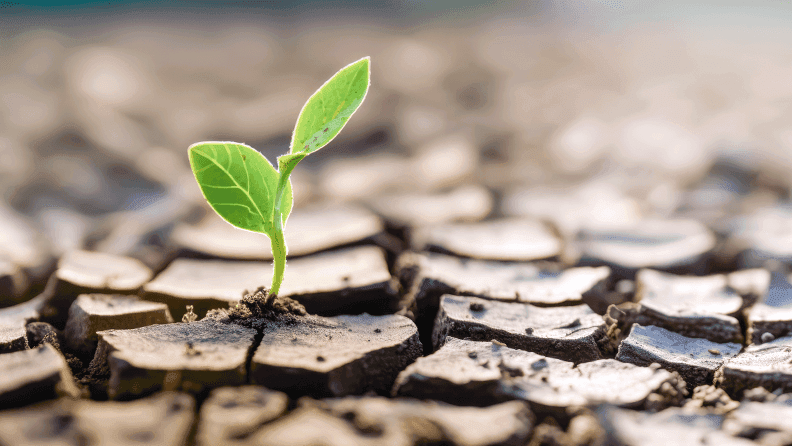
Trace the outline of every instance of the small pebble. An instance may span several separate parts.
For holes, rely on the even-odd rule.
[[[484,306],[482,303],[476,302],[471,302],[469,307],[471,311],[478,312],[484,311]]]
[[[769,332],[766,332],[762,334],[761,339],[762,343],[765,343],[773,341],[775,338],[775,336]]]
[[[533,334],[534,330],[532,327],[529,327],[525,329],[526,334]]]
[[[506,344],[494,339],[490,341],[493,345],[497,345],[502,347],[506,347]]]
[[[722,353],[719,350],[715,349],[708,349],[709,353],[713,354],[714,355],[719,355]]]

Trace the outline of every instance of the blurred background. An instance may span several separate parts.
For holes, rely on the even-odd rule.
[[[385,213],[404,212],[407,225],[530,215],[551,221],[566,235],[587,226],[628,224],[647,218],[694,218],[724,237],[742,231],[765,231],[770,223],[782,239],[792,227],[787,209],[792,153],[792,2],[750,1],[539,0],[535,2],[462,0],[320,1],[176,1],[32,2],[0,1],[0,269],[23,269],[32,284],[48,268],[42,258],[56,258],[69,249],[85,248],[139,257],[157,270],[168,260],[174,227],[199,224],[209,213],[187,163],[187,145],[204,140],[228,140],[249,143],[272,161],[287,150],[296,117],[308,97],[338,69],[364,56],[372,56],[372,85],[366,101],[334,142],[302,162],[293,177],[297,207],[352,201],[379,210],[387,196]]]

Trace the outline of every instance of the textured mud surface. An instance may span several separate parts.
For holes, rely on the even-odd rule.
[[[0,367],[0,445],[389,445],[539,446],[792,444],[792,203],[789,66],[783,38],[792,26],[703,38],[686,27],[607,22],[613,14],[640,15],[629,2],[595,2],[582,7],[534,1],[505,12],[506,1],[446,10],[440,2],[403,2],[383,21],[355,18],[382,6],[360,4],[334,15],[337,2],[296,2],[296,12],[283,12],[268,2],[229,2],[222,7],[130,14],[120,2],[77,13],[61,10],[36,16],[17,2],[0,3]],[[290,254],[280,295],[271,297],[272,254],[266,236],[234,229],[209,210],[189,168],[185,148],[200,140],[236,140],[253,146],[272,162],[287,150],[295,121],[305,100],[338,68],[367,54],[372,57],[372,83],[367,99],[336,141],[301,164],[291,177],[295,205],[284,230]],[[749,12],[740,10],[740,23],[757,23]],[[591,32],[606,21],[608,33]]]

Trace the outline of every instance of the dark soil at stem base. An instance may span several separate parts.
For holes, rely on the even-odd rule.
[[[268,321],[278,321],[296,324],[298,316],[308,315],[303,305],[293,299],[269,294],[269,290],[265,287],[260,287],[253,293],[246,292],[239,304],[228,310],[216,310],[211,313],[215,314],[226,311],[231,322],[247,327],[256,329],[260,331]]]

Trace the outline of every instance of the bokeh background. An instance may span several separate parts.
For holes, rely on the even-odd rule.
[[[425,198],[423,211],[410,200],[405,211],[418,224],[530,215],[552,220],[565,234],[585,226],[626,224],[650,217],[696,218],[722,235],[735,230],[735,221],[760,214],[759,231],[770,226],[786,235],[792,147],[792,3],[785,1],[646,1],[642,0],[434,1],[124,1],[101,2],[0,2],[0,255],[8,265],[34,264],[33,258],[83,248],[135,256],[157,269],[169,259],[172,229],[210,218],[187,162],[187,145],[204,140],[230,140],[251,144],[271,160],[288,149],[292,129],[304,101],[339,68],[364,56],[372,56],[372,84],[367,100],[335,141],[303,162],[293,176],[297,206],[352,201],[375,207],[380,198],[408,194]]]

